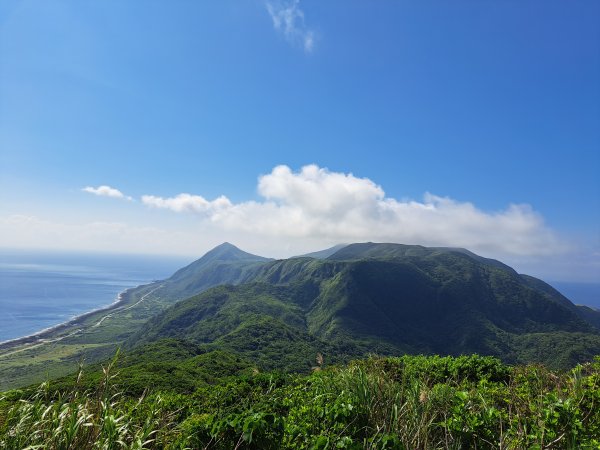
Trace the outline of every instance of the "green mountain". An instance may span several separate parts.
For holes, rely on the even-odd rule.
[[[464,249],[436,248],[395,244],[364,243],[345,246],[324,259],[302,257],[273,261],[258,258],[225,244],[166,281],[165,286],[186,286],[181,292],[193,292],[221,280],[238,286],[218,286],[180,302],[153,318],[129,341],[130,345],[152,342],[164,338],[177,338],[219,349],[231,350],[242,354],[266,367],[304,370],[312,364],[317,351],[335,360],[374,352],[388,354],[421,353],[454,355],[472,353],[497,356],[508,362],[543,362],[554,367],[566,367],[600,353],[600,332],[593,321],[562,295],[541,280],[519,274],[501,262],[480,257]]]
[[[201,292],[211,287],[223,284],[236,284],[247,278],[250,270],[272,260],[245,252],[230,243],[226,242],[207,252],[204,256],[185,267],[179,270],[163,283],[162,295],[172,300],[184,299]]]
[[[339,244],[332,247],[322,250],[301,255],[298,257],[307,257],[319,259],[324,259],[332,255],[348,245],[349,244]]]
[[[578,315],[589,323],[593,325],[600,330],[600,310],[595,309],[584,305],[576,305]]]
[[[189,341],[198,344],[211,344],[210,349],[223,349],[242,354],[260,363],[261,367],[270,369],[279,368],[298,371],[310,368],[309,361],[319,352],[329,351],[331,346],[310,335],[306,327],[304,309],[297,299],[301,298],[293,288],[262,283],[249,283],[238,286],[221,286],[210,289],[204,293],[181,302],[154,318],[133,338],[136,344],[151,342],[166,338],[172,338]]]

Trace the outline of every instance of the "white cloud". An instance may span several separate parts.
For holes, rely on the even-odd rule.
[[[132,197],[126,196],[119,190],[106,185],[101,185],[96,188],[89,186],[82,188],[82,191],[90,193],[95,195],[121,199],[132,200]]]
[[[219,223],[207,223],[199,227],[194,215],[182,216],[172,216],[172,223],[157,224],[156,218],[143,221],[137,225],[118,221],[87,221],[79,223],[71,223],[28,215],[14,215],[0,216],[0,247],[11,248],[70,250],[93,250],[136,253],[179,254],[197,258],[213,247],[225,241],[229,241],[252,253],[274,257],[287,257],[325,248],[345,240],[339,236],[322,237],[310,236],[295,239],[283,233],[279,235],[259,235],[255,232],[236,230],[224,230]],[[599,248],[572,248],[566,253],[527,255],[498,254],[494,252],[479,252],[485,256],[498,257],[519,271],[550,280],[597,282],[600,274]]]
[[[283,165],[274,168],[269,174],[259,177],[257,190],[264,200],[233,203],[223,196],[211,201],[197,195],[183,194],[170,198],[143,196],[143,203],[153,207],[170,209],[174,211],[199,213],[201,218],[225,231],[268,239],[297,240],[309,239],[315,242],[338,242],[379,241],[436,246],[460,246],[489,255],[500,257],[506,255],[549,255],[564,252],[569,248],[554,232],[545,225],[542,217],[528,205],[512,204],[500,211],[486,212],[469,203],[426,193],[422,201],[401,201],[386,196],[383,188],[370,180],[349,174],[333,172],[315,165],[309,165],[296,172]]]
[[[272,20],[275,30],[282,33],[287,41],[295,45],[299,45],[303,48],[305,52],[309,53],[313,50],[315,42],[315,36],[314,32],[306,27],[304,19],[304,13],[299,7],[300,0],[275,0],[266,2],[266,8]]]
[[[232,204],[225,196],[221,196],[212,201],[208,201],[201,196],[183,193],[171,198],[163,198],[150,195],[146,195],[142,196],[142,203],[152,207],[170,209],[177,212],[189,212],[204,213],[209,215],[218,213],[218,211],[230,208]]]
[[[93,250],[146,253],[183,254],[198,257],[222,241],[229,241],[249,252],[272,257],[287,257],[326,248],[335,244],[367,241],[464,247],[484,256],[497,258],[521,271],[550,280],[597,281],[600,274],[600,247],[572,236],[567,240],[544,223],[543,217],[529,205],[510,204],[498,211],[484,211],[472,203],[426,193],[421,200],[400,200],[387,196],[383,188],[372,180],[347,173],[333,172],[315,165],[308,165],[295,172],[286,166],[276,166],[271,172],[259,177],[257,185],[258,200],[234,203],[224,195],[211,200],[201,196],[187,193],[169,197],[144,195],[140,202],[149,208],[134,208],[125,221],[123,214],[104,219],[97,211],[86,219],[65,221],[65,211],[57,212],[53,218],[29,214],[0,215],[0,247]],[[116,198],[128,198],[115,189],[102,186],[85,190],[98,195],[106,195]],[[171,210],[180,214],[161,214],[151,210]]]

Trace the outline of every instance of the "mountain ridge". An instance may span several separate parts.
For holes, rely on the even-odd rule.
[[[175,272],[171,277],[164,281],[164,287],[163,292],[174,300],[184,299],[217,285],[236,283],[244,278],[245,271],[250,268],[274,260],[246,252],[226,241],[207,252],[203,256]]]
[[[526,342],[531,347],[555,346],[555,354],[535,358],[565,366],[600,352],[600,333],[588,311],[582,312],[561,294],[543,281],[518,273],[501,262],[481,257],[463,249],[387,244],[362,243],[346,245],[322,260],[306,256],[280,260],[270,260],[243,252],[244,258],[204,266],[199,287],[207,286],[205,272],[220,273],[223,286],[207,288],[176,304],[151,320],[129,343],[147,342],[165,337],[176,337],[219,348],[239,350],[251,346],[254,357],[261,359],[257,348],[264,346],[266,354],[281,336],[295,336],[288,344],[305,350],[304,357],[306,362],[318,347],[329,349],[335,357],[358,356],[375,351],[391,354],[414,353],[462,354],[475,352],[500,357],[509,362],[521,362]],[[288,370],[292,362],[281,348],[279,354]],[[191,316],[202,317],[185,327],[180,325]],[[579,353],[575,354],[570,347],[577,348]],[[221,331],[210,334],[209,329]],[[266,323],[274,327],[270,332]],[[185,276],[175,280],[181,283]]]

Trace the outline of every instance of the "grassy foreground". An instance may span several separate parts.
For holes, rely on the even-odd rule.
[[[0,448],[13,449],[33,448],[54,449],[280,449],[421,449],[454,448],[501,449],[600,448],[600,358],[566,372],[553,372],[541,366],[505,366],[495,358],[478,356],[448,357],[407,356],[395,358],[372,358],[353,362],[346,366],[325,368],[319,356],[312,375],[262,373],[241,363],[239,358],[220,352],[204,355],[203,362],[219,368],[221,376],[201,381],[192,393],[182,393],[173,379],[173,388],[165,388],[164,378],[170,375],[146,373],[148,391],[134,396],[127,378],[120,377],[114,361],[89,383],[82,372],[69,383],[44,383],[38,389],[6,392],[0,400]],[[164,379],[159,389],[153,390],[153,375]],[[200,361],[194,370],[202,370]]]

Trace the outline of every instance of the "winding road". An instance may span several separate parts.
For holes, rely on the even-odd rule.
[[[38,347],[47,344],[54,343],[86,331],[87,328],[79,328],[66,335],[50,339],[40,339],[40,340],[13,351],[7,352],[9,353],[0,354],[0,358],[6,357],[11,355]],[[99,327],[103,321],[118,312],[121,312],[129,310],[143,302],[148,296],[164,286],[161,284],[145,294],[135,303],[126,307],[117,307],[108,314],[102,317],[99,321],[92,325],[89,329]]]

